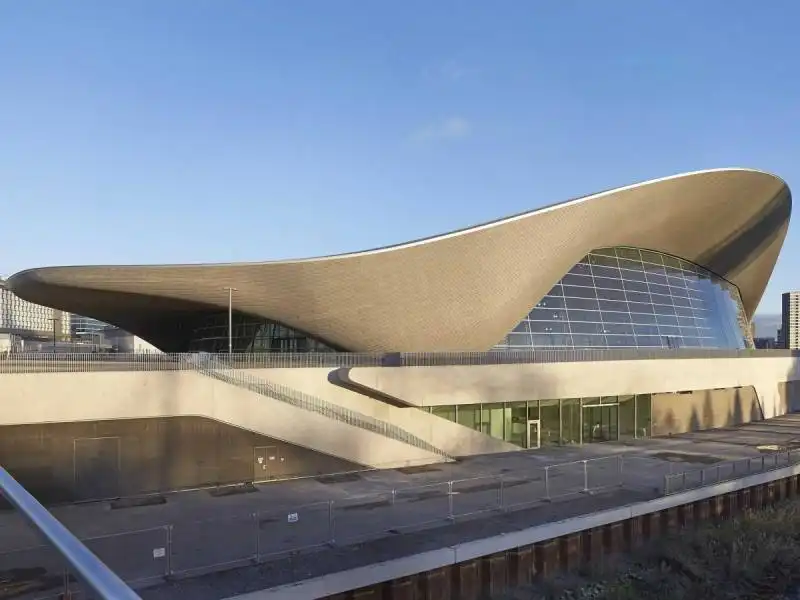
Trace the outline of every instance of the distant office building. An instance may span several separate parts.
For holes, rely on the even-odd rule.
[[[791,349],[800,349],[800,291],[782,293],[782,306],[781,347]]]
[[[779,347],[775,338],[767,337],[755,337],[754,339],[755,349],[774,349]]]
[[[5,281],[0,280],[0,332],[10,334],[24,340],[41,340],[64,339],[70,335],[71,317],[70,313],[36,304],[22,299],[9,289]]]

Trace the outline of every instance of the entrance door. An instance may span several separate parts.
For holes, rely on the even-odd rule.
[[[536,449],[540,447],[541,440],[540,437],[540,420],[527,420],[527,448],[531,448]]]
[[[277,446],[264,446],[262,447],[254,447],[254,472],[253,479],[257,482],[275,479],[280,473],[280,466],[281,462]]]

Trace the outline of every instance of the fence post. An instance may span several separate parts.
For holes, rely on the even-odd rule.
[[[706,470],[707,469],[703,468],[700,471],[700,481],[702,487],[706,484]]]
[[[687,489],[686,482],[686,471],[683,471],[682,474],[682,489],[685,491]]]
[[[664,475],[664,494],[665,496],[669,495],[669,484],[671,476],[672,475],[666,474],[668,475]]]
[[[549,466],[545,466],[544,468],[545,480],[545,500],[549,502],[551,499],[549,487]]]
[[[617,463],[618,471],[618,481],[619,487],[624,487],[624,456],[621,454],[619,454]]]
[[[167,543],[167,575],[172,577],[173,573],[173,524],[166,525]]]
[[[500,511],[504,511],[505,504],[504,499],[504,479],[503,475],[499,475],[500,484],[498,494],[498,508]]]
[[[259,511],[252,512],[253,524],[253,528],[255,532],[255,536],[254,563],[258,564],[260,561],[260,532]]]
[[[716,466],[716,481],[718,484],[721,480],[720,475],[720,466],[718,463]]]
[[[391,491],[391,505],[395,505],[396,501],[396,490],[394,487]]]
[[[448,518],[450,521],[454,521],[453,498],[453,482],[452,480],[448,482],[448,509],[449,513]]]
[[[332,500],[328,502],[328,520],[329,532],[330,544],[333,545],[335,544],[335,526],[334,505],[334,501]]]
[[[583,460],[583,492],[587,494],[589,490],[588,485],[588,471],[587,460]]]

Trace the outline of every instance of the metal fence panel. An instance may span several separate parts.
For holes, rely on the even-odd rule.
[[[602,457],[591,459],[586,461],[586,486],[589,491],[598,491],[608,489],[621,487],[623,483],[623,458],[620,454],[610,456]]]
[[[317,547],[330,543],[332,536],[332,506],[330,502],[320,502],[278,511],[262,511],[256,514],[257,526],[257,543],[259,559],[269,556],[284,554]]]
[[[502,510],[502,492],[503,484],[501,476],[486,476],[452,481],[450,492],[452,499],[452,517],[455,518]]]
[[[333,503],[333,529],[335,533],[335,540],[337,544],[348,544],[383,537],[392,527],[394,494],[390,491],[384,493],[368,495],[338,500]]]
[[[545,475],[544,469],[538,469],[531,474],[519,475],[504,475],[502,483],[502,503],[505,510],[512,510],[540,503],[546,500]]]
[[[222,567],[230,567],[249,563],[257,559],[257,547],[256,522],[253,514],[249,514],[228,518],[181,522],[174,524],[172,528],[172,538],[171,573],[185,575],[212,571]]]
[[[441,482],[395,489],[395,496],[390,513],[390,529],[399,532],[410,529],[414,529],[431,524],[448,522],[452,517],[450,503],[451,499],[449,482]]]
[[[119,576],[129,584],[142,584],[160,580],[169,574],[169,528],[165,526],[97,537],[82,540],[87,547],[102,561]]]
[[[581,493],[587,491],[587,470],[586,461],[577,461],[575,462],[552,465],[545,467],[546,498],[552,499]]]

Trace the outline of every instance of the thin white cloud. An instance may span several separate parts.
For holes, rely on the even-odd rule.
[[[426,67],[423,71],[423,76],[427,79],[435,81],[442,81],[454,83],[462,80],[476,73],[476,69],[464,65],[455,61],[445,61]]]
[[[461,139],[469,136],[472,131],[472,126],[469,121],[461,117],[454,116],[445,119],[441,122],[424,127],[412,133],[411,140],[417,142],[429,142],[433,141]]]

